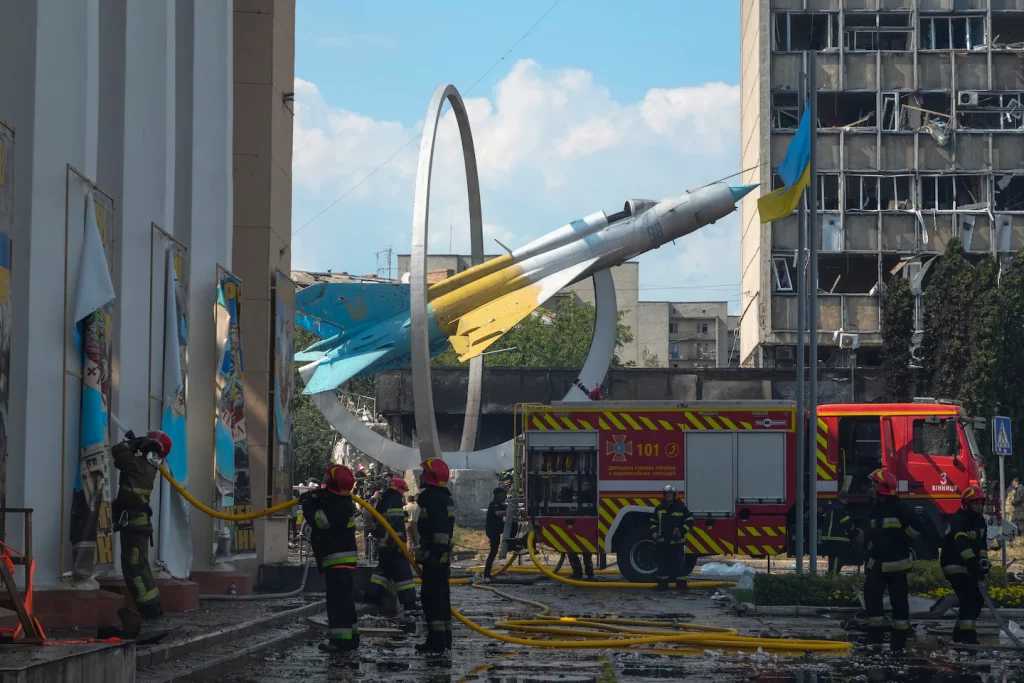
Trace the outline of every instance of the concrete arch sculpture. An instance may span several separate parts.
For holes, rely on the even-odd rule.
[[[473,450],[481,405],[483,358],[479,355],[471,361],[465,423],[460,451],[444,453],[441,448],[434,413],[428,337],[427,285],[426,281],[430,187],[437,126],[445,100],[451,104],[459,129],[465,163],[470,219],[472,261],[475,266],[483,261],[482,213],[475,150],[467,114],[462,98],[453,84],[436,88],[428,106],[421,140],[414,199],[410,283],[410,310],[413,389],[419,448],[399,444],[376,433],[349,411],[333,391],[313,394],[311,398],[334,429],[356,448],[385,465],[397,469],[417,469],[421,460],[440,456],[453,468],[503,470],[513,465],[513,440],[482,450]],[[593,276],[596,310],[593,340],[579,377],[587,387],[602,382],[614,354],[618,319],[614,283],[609,270],[602,270]],[[575,386],[570,388],[563,400],[586,400],[586,396]],[[315,363],[299,369],[303,382],[307,382],[315,369]]]

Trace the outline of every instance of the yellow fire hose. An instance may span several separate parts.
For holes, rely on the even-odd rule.
[[[838,654],[852,648],[852,643],[832,641],[760,638],[739,636],[735,629],[663,622],[599,618],[547,617],[551,609],[541,603],[526,601],[543,609],[536,619],[497,622],[496,627],[527,632],[577,636],[584,640],[555,640],[524,638],[502,634],[475,624],[452,607],[451,614],[468,628],[487,637],[511,644],[564,649],[624,649],[670,655],[688,656],[701,653],[705,647],[728,649],[757,649],[777,653],[829,652]],[[237,521],[253,519],[286,509],[297,504],[297,499],[252,514],[228,514],[219,512],[200,503],[161,466],[160,471],[172,486],[197,509],[213,517]],[[420,575],[420,568],[405,544],[383,516],[371,505],[356,495],[352,495],[352,500],[369,511],[391,537],[416,573]],[[543,573],[564,583],[593,587],[594,583],[565,579],[556,575],[540,563],[533,549],[535,534],[532,530],[526,543],[532,559]],[[680,644],[680,648],[637,649],[629,646]],[[614,586],[647,587],[653,584],[601,583],[601,587]],[[706,584],[722,585],[729,582],[694,582],[689,585]],[[693,631],[680,634],[670,628]],[[470,579],[452,580],[469,583]]]

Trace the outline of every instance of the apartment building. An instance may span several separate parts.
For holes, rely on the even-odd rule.
[[[848,365],[852,348],[859,345],[857,363],[874,364],[881,341],[879,290],[891,277],[909,277],[916,295],[929,264],[954,236],[961,238],[970,254],[1006,256],[1024,244],[1024,0],[742,0],[741,120],[742,152],[743,183],[759,182],[765,191],[782,186],[774,170],[783,157],[798,122],[798,87],[805,51],[817,52],[818,178],[816,188],[819,212],[819,358],[833,365]],[[741,357],[743,366],[768,367],[793,363],[797,321],[796,282],[797,214],[762,226],[753,195],[742,201]],[[916,306],[918,330],[924,318],[919,295]]]

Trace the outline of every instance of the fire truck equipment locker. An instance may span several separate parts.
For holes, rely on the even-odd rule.
[[[787,433],[781,432],[737,433],[737,503],[782,503],[786,501],[786,459],[787,455],[786,446]]]
[[[685,446],[685,502],[689,510],[697,517],[714,517],[727,518],[735,515],[735,451],[736,435],[728,432],[687,432]]]

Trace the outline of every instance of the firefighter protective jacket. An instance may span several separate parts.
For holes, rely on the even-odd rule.
[[[687,535],[692,527],[695,519],[686,506],[676,498],[672,502],[662,501],[655,509],[651,516],[650,529],[653,534],[657,534],[657,541],[673,544],[685,544]],[[679,533],[678,536],[674,533],[677,529]]]
[[[126,440],[115,445],[111,451],[114,464],[120,473],[118,493],[112,505],[115,527],[120,531],[138,532],[152,534],[153,528],[151,521],[152,510],[149,504],[155,479],[159,471],[157,467],[148,461],[145,455],[136,455],[133,448],[136,444]]]
[[[970,513],[962,508],[951,517],[947,526],[940,556],[940,564],[946,577],[958,574],[969,574],[976,580],[982,580],[984,576],[980,563],[981,559],[986,557],[987,549],[987,526],[983,515]]]
[[[384,517],[403,542],[407,542],[406,533],[406,521],[408,516],[404,508],[404,496],[394,488],[389,488],[382,493],[375,510]],[[385,548],[395,547],[394,541],[381,524],[378,522],[374,536],[381,539],[380,547]]]
[[[337,567],[346,568],[354,568],[358,560],[355,529],[355,505],[349,496],[334,495],[324,488],[307,492],[300,497],[300,501],[305,519],[309,520],[312,530],[311,543],[314,555],[321,570]]]
[[[450,491],[445,487],[429,485],[422,490],[417,499],[420,511],[417,527],[420,537],[421,555],[425,554],[425,561],[448,564],[450,560],[456,512]]]
[[[885,573],[909,572],[912,564],[911,547],[915,538],[925,530],[921,521],[894,496],[884,496],[872,506],[867,533],[867,543],[868,559],[866,565],[866,571]]]
[[[834,499],[827,503],[823,513],[822,535],[821,542],[836,542],[849,544],[856,528],[844,504]]]

